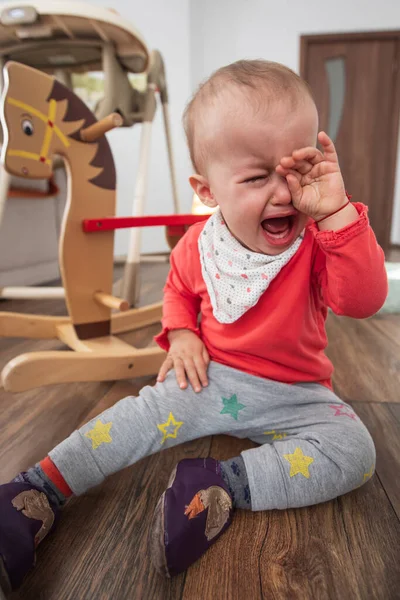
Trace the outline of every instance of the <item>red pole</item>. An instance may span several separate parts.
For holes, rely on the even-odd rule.
[[[83,220],[82,225],[84,231],[90,233],[90,232],[107,231],[124,228],[136,227],[159,226],[177,226],[190,225],[200,221],[208,220],[210,215],[204,215],[187,214],[183,215],[163,215],[151,216],[129,217],[110,217],[95,219],[87,219]]]

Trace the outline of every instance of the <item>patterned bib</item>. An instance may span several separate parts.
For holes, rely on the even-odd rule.
[[[303,235],[299,236],[290,248],[278,255],[272,256],[250,251],[243,247],[230,232],[218,208],[208,220],[199,238],[198,243],[203,277],[209,294],[215,318],[221,323],[233,323],[257,303],[262,294],[266,291],[272,281],[298,250],[303,240]]]

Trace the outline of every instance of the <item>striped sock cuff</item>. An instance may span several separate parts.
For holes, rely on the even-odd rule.
[[[39,464],[44,473],[57,489],[62,493],[65,498],[67,498],[73,494],[72,490],[71,490],[60,472],[48,455],[46,458],[42,460]]]

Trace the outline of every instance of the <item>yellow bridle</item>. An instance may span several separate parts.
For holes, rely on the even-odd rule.
[[[50,100],[49,107],[49,112],[47,116],[45,114],[28,104],[12,98],[8,98],[7,102],[12,105],[22,109],[42,120],[46,124],[46,128],[43,142],[40,154],[29,152],[22,150],[7,150],[7,154],[10,156],[17,156],[39,161],[46,164],[51,164],[51,160],[47,158],[53,134],[54,132],[66,148],[70,147],[70,142],[55,123],[57,107],[57,102],[53,99]]]

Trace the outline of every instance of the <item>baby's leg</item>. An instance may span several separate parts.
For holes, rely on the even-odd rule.
[[[190,386],[182,391],[176,381],[175,374],[172,370],[164,382],[142,388],[137,397],[132,396],[124,398],[77,430],[57,446],[49,452],[49,458],[61,475],[74,495],[81,495],[91,488],[101,483],[110,475],[133,464],[144,457],[185,442],[208,435],[226,431],[231,425],[232,416],[220,414],[223,408],[220,387],[223,383],[220,378],[213,377],[213,362],[209,371],[209,385],[199,393],[195,393]],[[48,467],[47,460],[42,462],[46,472]]]
[[[219,466],[230,497],[238,507],[256,510],[304,506],[326,501],[349,491],[362,484],[373,472],[375,461],[374,445],[368,432],[350,408],[326,388],[320,385],[289,385],[262,379],[215,364],[212,375],[221,383],[215,403],[221,413],[218,418],[227,417],[231,435],[250,438],[262,444],[259,448],[243,452],[241,456],[222,462]],[[161,499],[155,519],[153,553],[160,570],[169,574],[178,572],[196,560],[208,547],[204,532],[211,514],[217,532],[228,526],[229,512],[226,506],[224,493],[209,507],[208,492],[213,489],[209,477],[196,472],[195,484],[185,498],[180,497],[184,465],[178,464],[177,474]],[[210,407],[210,421],[214,416],[214,407]],[[188,509],[192,515],[188,523],[187,514]],[[225,407],[220,411],[221,398]],[[208,517],[204,511],[208,506]]]
[[[248,432],[248,436],[263,446],[242,452],[249,482],[252,510],[281,509],[311,505],[327,501],[359,487],[371,477],[375,468],[375,448],[369,432],[349,405],[343,402],[328,389],[316,384],[302,384],[294,386],[286,386],[286,394],[280,397],[280,403],[272,403],[260,428]]]
[[[137,397],[126,397],[74,432],[49,453],[49,458],[62,475],[74,495],[81,495],[90,488],[101,483],[110,475],[133,464],[142,458],[173,446],[208,435],[240,430],[247,418],[246,412],[252,412],[247,385],[243,390],[241,382],[242,373],[212,362],[209,368],[209,385],[199,393],[195,393],[190,386],[182,391],[176,381],[175,373],[171,371],[164,382],[142,388]],[[241,402],[246,397],[246,405]]]

